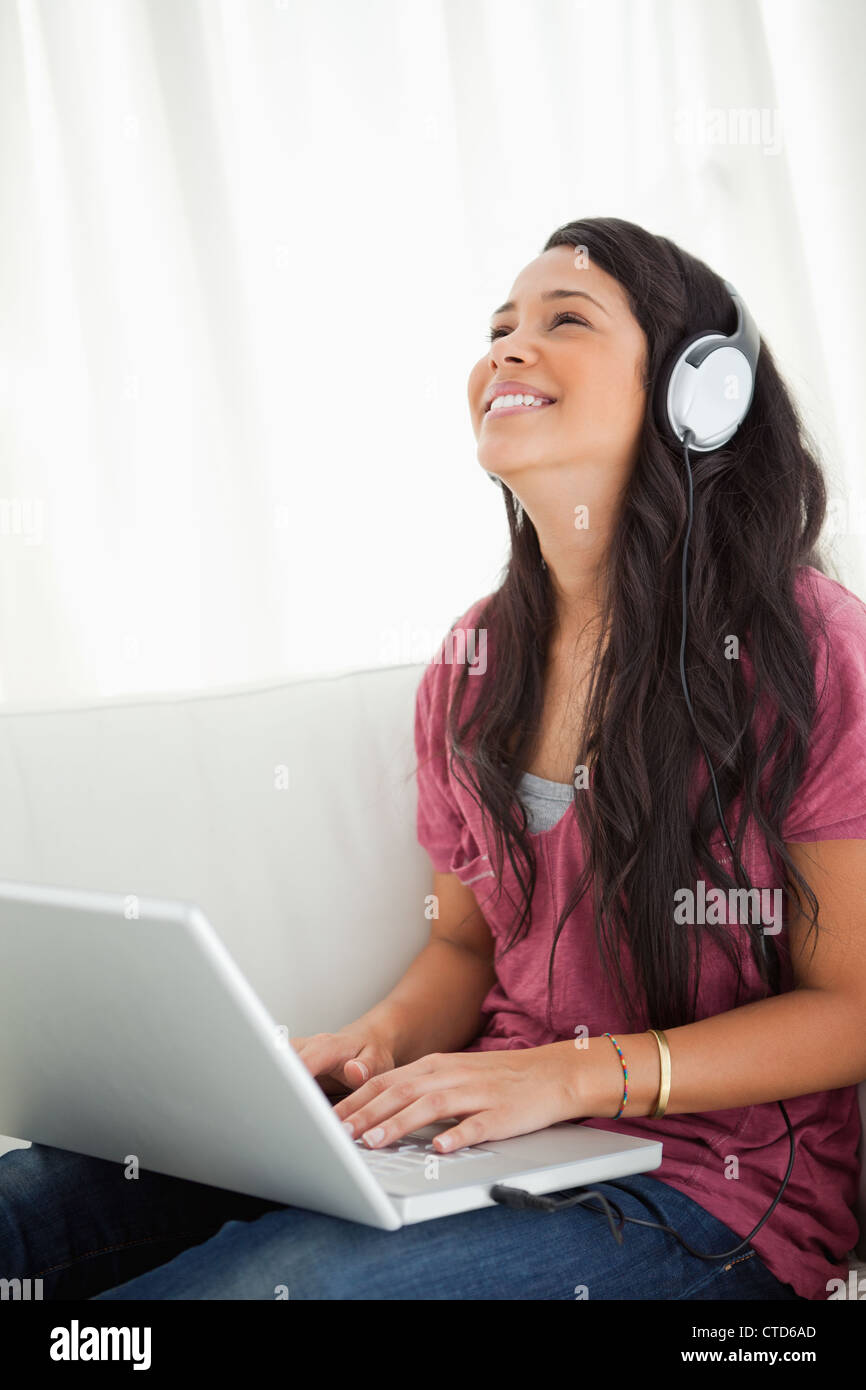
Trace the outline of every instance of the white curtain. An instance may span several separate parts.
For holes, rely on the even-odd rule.
[[[496,584],[507,546],[501,498],[478,465],[466,398],[467,373],[484,350],[488,316],[555,227],[581,216],[620,215],[672,237],[734,282],[747,299],[822,449],[835,499],[830,514],[839,579],[866,594],[863,344],[864,83],[866,12],[861,0],[631,0],[285,0],[0,0],[0,698],[8,704],[59,704],[135,692],[207,689],[428,658],[451,620]]]

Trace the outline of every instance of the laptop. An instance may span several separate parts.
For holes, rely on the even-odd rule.
[[[495,1203],[489,1191],[498,1183],[541,1194],[657,1169],[662,1159],[662,1142],[566,1121],[532,1133],[440,1154],[432,1148],[432,1137],[455,1123],[457,1116],[417,1130],[398,1143],[373,1151],[345,1131],[325,1093],[289,1044],[290,1028],[270,1015],[200,908],[194,903],[1,881],[0,886],[0,1133],[126,1164],[135,1156],[139,1167],[388,1230]]]

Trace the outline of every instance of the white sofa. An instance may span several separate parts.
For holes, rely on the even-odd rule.
[[[413,727],[414,696],[424,665],[405,665],[329,678],[224,690],[205,695],[122,698],[74,707],[0,710],[0,879],[192,900],[200,904],[273,1016],[294,1035],[334,1029],[355,1017],[390,989],[428,937],[423,898],[430,890],[429,860],[416,841]],[[866,1237],[866,1173],[863,1169],[858,1216]],[[29,1139],[0,1136],[0,1153]],[[866,1126],[866,1082],[859,1089],[861,1115]]]

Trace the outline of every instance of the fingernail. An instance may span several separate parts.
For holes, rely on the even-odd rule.
[[[380,1143],[384,1137],[384,1129],[381,1127],[377,1127],[364,1133],[363,1137],[366,1142],[371,1145],[376,1145]]]
[[[354,1136],[354,1127],[351,1121],[346,1120],[342,1122],[344,1128],[348,1133],[350,1135]]]
[[[451,1138],[447,1136],[438,1136],[434,1139],[434,1143],[438,1145],[440,1149],[445,1150],[449,1149],[453,1142]]]
[[[354,1063],[360,1071],[363,1079],[365,1081],[369,1079],[369,1070],[365,1063],[353,1059]]]

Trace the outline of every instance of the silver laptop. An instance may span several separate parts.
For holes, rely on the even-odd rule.
[[[139,1167],[386,1229],[493,1204],[490,1189],[500,1182],[535,1194],[578,1187],[655,1169],[662,1161],[662,1143],[567,1122],[543,1130],[439,1155],[430,1141],[456,1119],[421,1128],[398,1144],[373,1151],[344,1131],[330,1101],[289,1044],[290,1029],[271,1017],[199,907],[188,903],[0,881],[0,1133],[123,1163],[136,1156]]]

